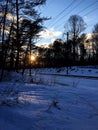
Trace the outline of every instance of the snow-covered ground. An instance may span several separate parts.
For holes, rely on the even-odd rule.
[[[17,75],[14,73],[7,77],[12,77],[5,80],[8,82],[1,82],[0,85],[0,130],[98,130],[98,80],[94,79],[74,78],[61,76],[41,75],[34,74],[34,70],[32,70],[32,71],[34,78],[35,83],[30,83],[26,80],[17,74]],[[78,72],[79,75],[83,74],[83,72],[85,76],[85,73],[89,75],[98,76],[97,69],[89,68],[78,68],[78,70],[72,70],[73,73]],[[60,73],[62,74],[66,72],[64,71],[58,71],[51,68],[51,69],[36,70],[37,72],[56,73]],[[7,80],[10,79],[10,81]],[[13,80],[11,79],[14,78]],[[25,81],[27,82],[22,82]]]

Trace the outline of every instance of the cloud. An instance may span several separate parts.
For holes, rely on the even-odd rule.
[[[52,28],[48,29],[44,29],[46,30],[40,32],[40,37],[43,39],[54,39],[56,37],[61,36],[62,32],[58,31],[56,31]]]
[[[16,20],[16,17],[10,13],[8,13],[7,12],[6,17],[8,20],[13,20],[11,21]],[[4,17],[4,13],[1,12],[0,15],[2,17]]]
[[[51,29],[46,29],[42,31],[39,33],[40,37],[40,41],[39,42],[38,41],[36,45],[40,46],[41,45],[47,46],[48,45],[54,42],[56,39],[61,37],[62,36],[62,32],[54,30],[54,28],[49,28]]]
[[[88,21],[89,23],[93,21],[94,19],[91,17],[84,16],[83,18],[86,23],[88,24]]]
[[[48,48],[50,44],[46,42],[46,43],[39,44],[38,46],[42,48]]]

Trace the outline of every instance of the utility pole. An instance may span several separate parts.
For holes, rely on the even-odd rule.
[[[67,63],[69,58],[68,55],[68,43],[69,37],[69,33],[67,31]],[[66,65],[66,74],[68,75],[69,72],[67,71],[69,71],[68,62]]]
[[[68,69],[69,71],[68,62],[68,44],[69,36],[69,32],[63,34],[67,36],[66,39],[67,37],[66,46],[67,52],[66,59],[67,59],[66,62],[67,60],[66,65],[66,74],[68,75],[69,74]]]

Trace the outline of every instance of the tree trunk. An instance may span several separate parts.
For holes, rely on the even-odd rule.
[[[0,81],[2,81],[4,73],[5,66],[6,54],[6,49],[4,45],[4,37],[5,33],[4,35],[5,27],[6,18],[8,6],[8,0],[6,2],[6,3],[4,17],[3,22],[3,26],[2,39],[2,57],[1,61],[2,61],[1,65],[2,69],[1,67],[1,72]]]
[[[18,4],[18,0],[16,0],[16,15],[17,19],[16,23],[17,21],[16,26],[17,26],[16,35],[16,42],[17,50],[16,59],[15,68],[17,72],[19,68],[19,49],[20,51],[19,46],[19,11]]]

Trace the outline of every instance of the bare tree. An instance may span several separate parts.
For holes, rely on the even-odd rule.
[[[73,15],[69,17],[71,18],[68,19],[68,21],[67,25],[65,25],[65,33],[68,32],[69,32],[70,38],[71,38],[73,42],[72,41],[73,45],[73,60],[75,63],[76,59],[76,52],[77,40],[80,35],[86,28],[86,24],[82,18],[81,16],[77,15]]]

